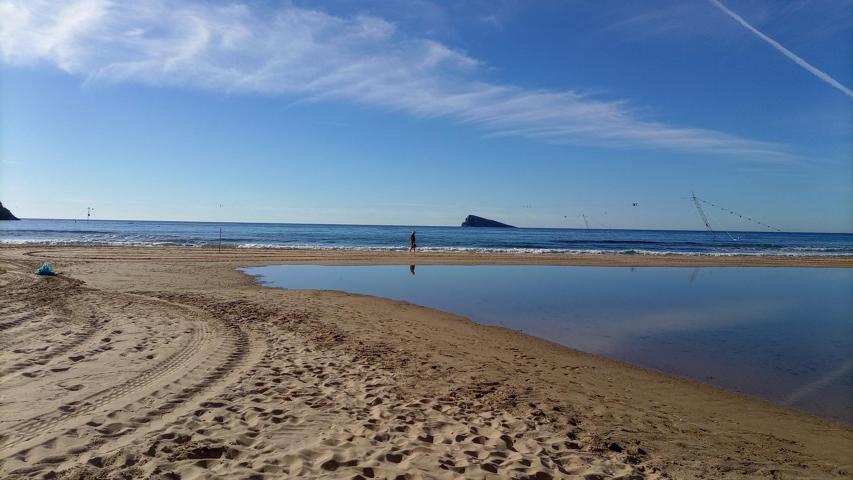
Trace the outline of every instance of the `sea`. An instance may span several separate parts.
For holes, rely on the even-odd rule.
[[[688,255],[725,256],[746,255],[769,256],[853,256],[853,234],[842,233],[764,232],[725,232],[670,230],[575,229],[553,228],[465,228],[453,226],[411,226],[198,222],[95,220],[25,219],[20,221],[0,222],[0,245],[54,245],[167,246],[245,248],[361,250],[391,251],[408,249],[411,230],[416,230],[419,250],[441,252],[479,252],[549,254],[569,253],[582,254]]]

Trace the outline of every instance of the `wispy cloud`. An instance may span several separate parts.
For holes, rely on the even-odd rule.
[[[344,101],[388,109],[422,117],[443,117],[473,124],[499,135],[511,135],[568,143],[658,149],[763,160],[790,158],[783,145],[753,140],[714,130],[670,125],[644,117],[626,101],[606,100],[574,90],[557,91],[528,89],[482,81],[480,61],[440,42],[406,35],[385,19],[368,15],[334,16],[325,12],[288,5],[269,12],[241,4],[219,4],[157,0],[142,2],[110,2],[106,0],[81,0],[59,4],[34,0],[18,2],[0,0],[0,59],[11,65],[51,65],[91,83],[126,82],[205,89],[219,92],[282,95],[309,101]]]
[[[614,19],[604,30],[606,34],[612,35],[615,30],[622,37],[627,37],[631,40],[638,38],[677,34],[699,34],[706,33],[713,28],[705,22],[699,22],[701,10],[697,12],[696,5],[688,2],[680,2],[665,4],[654,4],[651,9],[648,2],[639,3],[621,2],[619,7],[608,11]]]
[[[754,27],[739,15],[728,8],[718,0],[709,0],[713,5],[740,24],[759,38],[773,47],[801,67],[823,81],[845,94],[849,97],[853,98],[853,92],[848,88],[823,71],[815,67]]]

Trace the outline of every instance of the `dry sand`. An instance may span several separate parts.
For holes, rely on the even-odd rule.
[[[0,248],[0,477],[9,478],[585,478],[850,478],[853,473],[853,431],[849,427],[721,390],[578,352],[501,328],[480,326],[456,316],[400,302],[336,292],[278,290],[258,287],[235,267],[276,263],[410,263],[411,255],[388,253],[142,248]],[[853,259],[789,259],[606,256],[416,255],[417,263],[490,263],[705,266],[710,265],[853,266]],[[40,261],[49,261],[63,274],[52,279],[31,275]]]

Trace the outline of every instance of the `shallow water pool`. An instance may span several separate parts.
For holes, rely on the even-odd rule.
[[[392,298],[459,314],[480,323],[504,326],[578,349],[734,390],[853,424],[853,270],[840,268],[654,268],[542,266],[445,266],[441,265],[351,266],[276,265],[243,269],[268,286],[295,289],[327,289]]]

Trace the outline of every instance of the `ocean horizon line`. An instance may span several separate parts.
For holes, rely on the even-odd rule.
[[[329,223],[281,222],[231,221],[196,220],[160,220],[138,219],[108,219],[62,218],[22,217],[17,221],[57,221],[80,222],[153,223],[184,224],[216,224],[239,225],[272,225],[297,226],[361,227],[389,227],[412,228],[459,228],[472,229],[507,230],[502,227],[463,227],[459,225],[425,225],[407,224]],[[771,231],[761,230],[716,229],[712,231],[700,229],[674,229],[610,227],[606,228],[564,227],[550,227],[546,226],[534,227],[515,226],[514,229],[527,230],[555,230],[578,231],[615,231],[638,232],[673,232],[696,233],[715,233],[719,234],[732,233],[759,234],[810,234],[853,235],[853,231],[846,232],[836,231],[818,231],[796,230]]]

